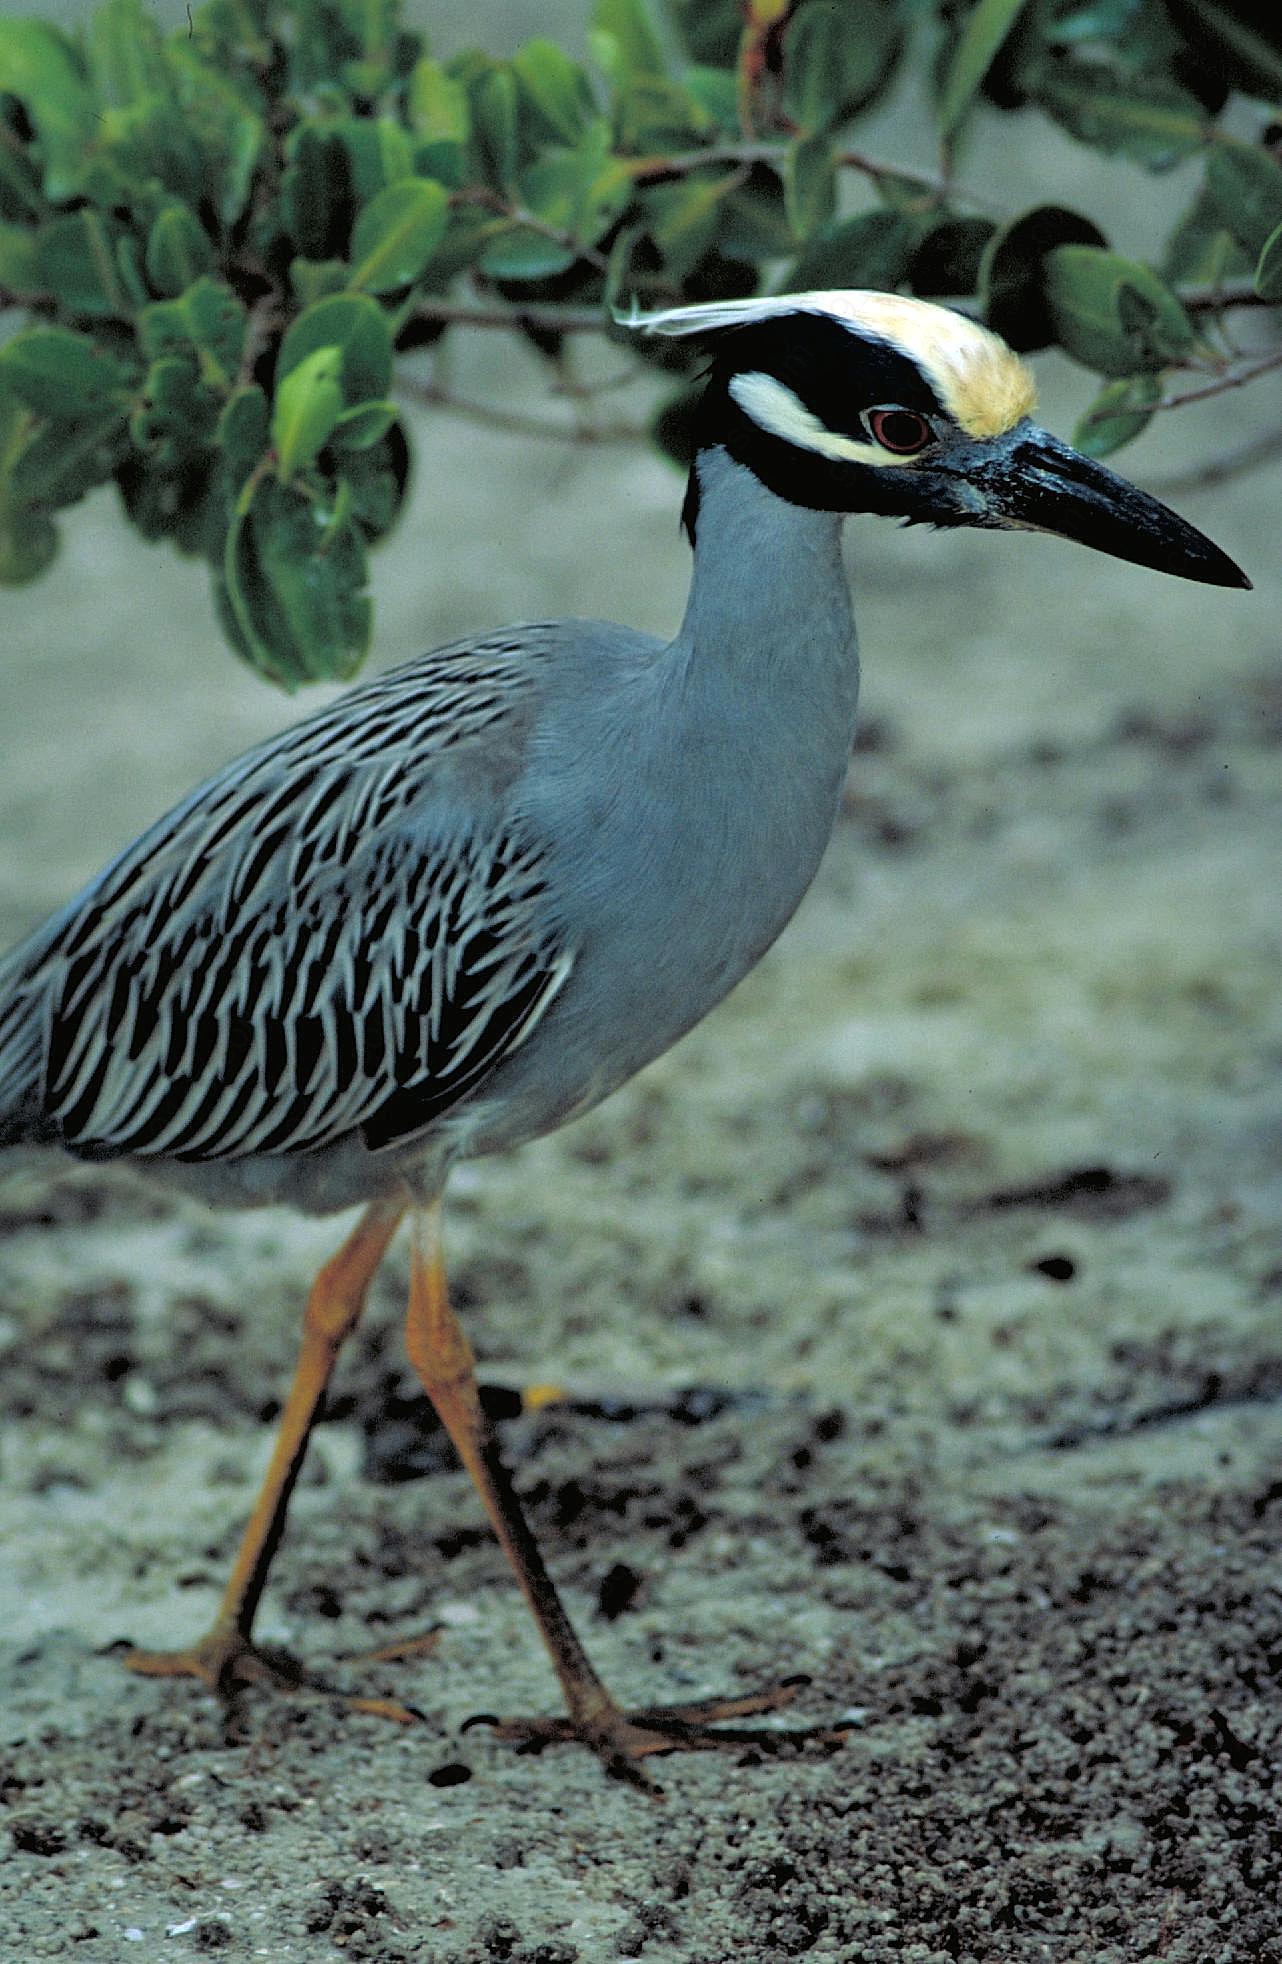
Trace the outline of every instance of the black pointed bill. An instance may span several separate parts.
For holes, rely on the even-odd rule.
[[[983,499],[984,515],[972,521],[1000,528],[1033,529],[1069,539],[1121,559],[1198,582],[1248,589],[1252,582],[1230,558],[1198,530],[1159,501],[1099,463],[1087,457],[1027,420],[1003,435],[974,446],[965,473],[967,485]]]

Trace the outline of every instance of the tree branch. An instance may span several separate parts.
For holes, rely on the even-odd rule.
[[[640,442],[648,434],[643,425],[624,422],[599,424],[588,422],[573,424],[496,408],[489,404],[458,396],[435,382],[401,378],[400,387],[403,393],[421,404],[466,418],[480,425],[503,433],[584,445],[599,445]]]
[[[752,140],[708,146],[683,152],[619,160],[625,170],[640,184],[687,175],[702,168],[739,164],[747,167],[762,162],[781,170],[787,156],[787,146],[778,142]],[[893,179],[928,192],[938,198],[959,197],[979,210],[992,209],[987,201],[955,184],[950,178],[878,159],[856,150],[838,151],[837,162],[874,180]]]
[[[1262,358],[1228,370],[1203,386],[1172,396],[1163,396],[1154,406],[1154,410],[1166,410],[1214,397],[1250,383],[1262,375],[1282,367],[1282,347]]]
[[[1248,278],[1220,283],[1216,286],[1175,289],[1186,311],[1192,313],[1214,313],[1234,308],[1253,307],[1278,307],[1280,303],[1263,298],[1256,290],[1251,280]]]
[[[514,330],[526,325],[540,332],[598,333],[606,331],[608,323],[602,309],[537,304],[526,307],[519,304],[486,305],[478,302],[454,302],[447,299],[430,298],[419,301],[412,318],[428,322],[486,329]]]
[[[542,220],[521,206],[503,198],[498,194],[481,187],[469,187],[453,193],[453,203],[480,205],[520,227],[548,240],[603,274],[608,271],[608,259],[594,247],[581,242],[572,233]]]

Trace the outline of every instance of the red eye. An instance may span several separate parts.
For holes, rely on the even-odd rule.
[[[933,433],[927,420],[918,413],[895,407],[873,409],[866,414],[866,425],[874,439],[885,449],[895,454],[908,455],[921,450],[932,440]]]

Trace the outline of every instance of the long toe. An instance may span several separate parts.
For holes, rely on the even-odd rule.
[[[220,1696],[229,1697],[250,1684],[265,1684],[280,1690],[295,1690],[306,1682],[303,1667],[283,1651],[261,1649],[240,1633],[215,1626],[199,1641],[184,1648],[153,1650],[131,1647],[125,1651],[122,1660],[128,1669],[142,1675],[161,1677],[193,1677]]]
[[[142,1675],[158,1677],[194,1677],[226,1702],[234,1700],[249,1687],[263,1687],[295,1697],[321,1697],[359,1713],[381,1717],[402,1724],[420,1723],[423,1716],[416,1708],[394,1698],[350,1693],[311,1673],[285,1651],[259,1647],[238,1632],[215,1628],[197,1643],[184,1649],[162,1650],[126,1649],[122,1660],[127,1668]]]
[[[610,1773],[659,1796],[662,1791],[641,1770],[641,1762],[654,1756],[685,1751],[741,1751],[748,1748],[771,1753],[806,1746],[838,1747],[849,1736],[852,1726],[750,1726],[732,1722],[781,1710],[793,1703],[804,1680],[792,1680],[753,1694],[624,1711],[612,1705],[591,1715],[529,1718],[477,1717],[469,1725],[486,1724],[496,1738],[534,1751],[551,1744],[579,1743],[596,1752]]]

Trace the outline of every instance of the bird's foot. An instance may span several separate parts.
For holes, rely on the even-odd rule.
[[[305,1683],[306,1675],[301,1665],[284,1651],[261,1649],[240,1631],[214,1626],[202,1639],[185,1649],[148,1650],[132,1647],[125,1651],[122,1660],[128,1669],[142,1675],[162,1677],[194,1677],[220,1696],[231,1697],[246,1686],[265,1684],[277,1690],[296,1690]]]
[[[215,1626],[200,1640],[188,1648],[169,1650],[126,1649],[122,1660],[127,1668],[142,1675],[161,1677],[194,1677],[225,1701],[234,1701],[246,1688],[260,1686],[295,1695],[319,1695],[341,1704],[348,1709],[405,1724],[420,1723],[422,1715],[414,1707],[388,1697],[353,1695],[313,1675],[284,1650],[258,1646],[236,1629]]]
[[[654,1756],[681,1751],[756,1750],[771,1752],[802,1744],[840,1745],[854,1728],[848,1725],[782,1728],[729,1723],[789,1707],[809,1679],[788,1679],[777,1686],[759,1693],[673,1705],[653,1706],[626,1713],[611,1701],[593,1706],[578,1716],[502,1719],[483,1714],[467,1721],[467,1727],[485,1723],[495,1737],[535,1752],[552,1743],[580,1743],[596,1752],[610,1773],[659,1798],[664,1790],[644,1772],[641,1762]]]

